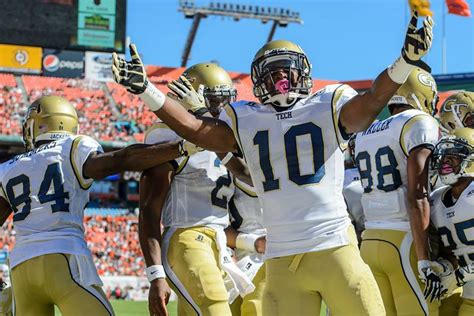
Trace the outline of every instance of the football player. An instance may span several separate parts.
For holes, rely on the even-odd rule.
[[[29,106],[23,126],[23,138],[28,152],[19,155],[0,165],[0,224],[3,224],[12,211],[16,234],[16,243],[10,254],[11,280],[15,300],[16,314],[21,315],[54,315],[54,305],[58,306],[63,315],[112,315],[113,311],[101,287],[102,283],[96,271],[92,257],[84,238],[83,215],[85,207],[89,199],[89,190],[94,179],[99,179],[125,170],[140,171],[150,168],[185,154],[186,149],[190,151],[196,146],[190,146],[178,141],[172,144],[158,145],[132,145],[121,150],[105,153],[97,142],[89,137],[77,134],[78,128],[78,118],[74,107],[64,98],[53,96],[46,96],[40,98]]]
[[[433,277],[433,272],[430,264],[427,231],[429,225],[428,178],[428,159],[438,139],[439,131],[438,122],[433,118],[437,97],[437,87],[432,75],[417,67],[411,73],[407,80],[397,91],[388,103],[391,116],[384,120],[375,122],[364,132],[357,134],[355,146],[356,161],[364,189],[361,201],[366,220],[361,246],[361,253],[364,260],[371,268],[381,292],[387,315],[437,315],[438,303],[428,304],[424,298],[416,270],[425,281]],[[438,286],[442,285],[438,279]]]
[[[449,133],[455,129],[465,127],[474,128],[474,92],[464,91],[460,91],[448,97],[443,103],[440,109],[439,115],[439,119],[442,127],[444,131]]]
[[[343,188],[343,194],[347,207],[348,212],[355,229],[359,243],[360,245],[361,235],[365,228],[365,219],[361,202],[363,191],[362,185],[358,168],[355,164],[355,135],[349,139],[347,149],[345,153],[345,168]]]
[[[448,135],[441,138],[434,151],[432,161],[432,168],[438,173],[441,180],[445,186],[434,191],[430,197],[432,205],[431,214],[432,223],[436,226],[444,246],[452,251],[457,259],[454,263],[457,268],[452,275],[455,285],[463,287],[462,303],[457,314],[461,316],[474,315],[474,248],[470,231],[474,226],[474,218],[473,214],[474,202],[474,129],[466,128],[460,128],[453,131]],[[447,261],[443,260],[447,271],[452,271],[453,267]],[[446,287],[450,288],[449,276]]]
[[[166,304],[170,293],[165,277],[178,296],[178,315],[231,315],[224,279],[225,273],[232,275],[228,270],[234,268],[244,276],[232,262],[227,252],[224,229],[229,223],[228,204],[234,192],[234,187],[226,167],[232,168],[232,155],[220,160],[214,152],[202,151],[188,158],[171,160],[167,163],[144,172],[140,184],[140,205],[139,230],[141,246],[145,257],[147,276],[151,284],[149,296],[150,314],[166,315]],[[201,88],[206,107],[212,115],[218,115],[223,106],[235,100],[236,92],[230,77],[224,69],[212,63],[202,63],[187,68],[183,74],[197,90]],[[163,143],[181,141],[181,137],[162,123],[158,123],[146,133],[145,143]],[[163,241],[160,240],[161,232],[160,228],[161,218],[164,226]],[[251,287],[251,281],[247,278],[247,286]]]
[[[326,302],[334,315],[381,315],[385,313],[380,293],[368,266],[361,260],[354,231],[347,214],[342,192],[344,165],[343,150],[351,133],[365,130],[375,118],[431,46],[432,36],[432,19],[426,18],[421,28],[417,29],[417,14],[413,13],[410,22],[401,56],[386,70],[381,73],[367,92],[359,95],[347,85],[330,85],[311,95],[312,82],[309,61],[302,48],[292,42],[279,40],[267,43],[258,51],[252,64],[252,80],[254,84],[254,93],[262,104],[243,101],[225,106],[218,119],[196,117],[177,105],[173,97],[193,113],[205,107],[202,97],[184,77],[171,83],[172,93],[169,98],[147,81],[142,63],[134,45],[131,45],[132,62],[126,62],[115,54],[112,68],[115,80],[140,96],[155,114],[180,135],[204,148],[218,152],[243,152],[258,196],[262,204],[265,227],[267,231],[265,255],[266,281],[263,297],[263,315],[314,315],[320,312],[321,298]]]
[[[265,251],[266,239],[266,231],[263,225],[263,216],[261,206],[253,187],[250,186],[234,177],[235,191],[233,196],[229,203],[229,209],[231,221],[231,225],[225,229],[227,240],[227,245],[234,249],[238,267],[251,279],[255,287],[254,292],[241,298],[232,292],[230,294],[230,301],[236,298],[231,307],[233,316],[258,316],[262,315],[262,299],[263,289],[265,285],[265,271],[263,255]]]

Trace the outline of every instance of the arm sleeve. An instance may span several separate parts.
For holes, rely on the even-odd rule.
[[[182,138],[178,135],[165,124],[163,123],[159,123],[152,126],[146,133],[144,141],[145,144],[160,144],[180,141]],[[180,170],[182,166],[186,163],[186,157],[180,157],[173,160],[168,161],[173,167],[175,171]]]
[[[240,138],[238,130],[238,121],[237,114],[235,110],[232,105],[227,104],[220,113],[219,118],[219,119],[223,121],[232,129],[233,133],[238,145],[239,149],[237,154],[238,154],[239,158],[243,152],[242,150],[242,146],[240,142]],[[240,105],[243,106],[245,105]]]
[[[89,189],[92,184],[93,179],[85,177],[83,173],[83,166],[84,164],[92,153],[103,153],[103,148],[97,141],[90,137],[86,136],[79,136],[73,140],[71,151],[71,160],[75,176],[76,176],[82,189]]]
[[[332,103],[334,127],[335,128],[339,144],[344,148],[345,148],[349,139],[352,134],[345,133],[344,129],[340,123],[339,117],[341,110],[345,104],[355,96],[358,94],[354,89],[349,86],[344,84],[339,86],[333,93]]]
[[[439,137],[439,131],[438,124],[435,119],[428,115],[422,114],[414,116],[407,121],[403,127],[400,138],[400,143],[405,154],[408,156],[412,150],[420,146],[423,146],[428,148],[433,149],[437,142]]]

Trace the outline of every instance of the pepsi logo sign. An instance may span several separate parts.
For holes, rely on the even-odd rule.
[[[52,54],[45,56],[43,60],[43,66],[45,70],[52,72],[54,72],[58,70],[60,66],[60,61],[58,57],[55,55]]]

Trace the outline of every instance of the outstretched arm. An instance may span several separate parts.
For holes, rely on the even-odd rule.
[[[222,121],[213,118],[205,117],[199,117],[187,112],[183,107],[170,97],[165,95],[150,82],[148,81],[143,63],[134,44],[130,44],[131,61],[127,62],[114,53],[112,69],[114,80],[125,87],[128,91],[139,96],[156,116],[182,137],[201,147],[212,151],[225,153],[228,152],[236,152],[238,146],[231,129],[227,124]],[[185,102],[192,113],[200,114],[206,108],[203,96],[195,91],[186,79],[182,82],[174,81],[170,87],[180,98],[180,101]]]
[[[193,144],[186,142],[179,142],[177,143],[155,144],[154,145],[142,144],[133,144],[122,149],[105,153],[95,153],[90,155],[83,166],[83,173],[85,177],[95,179],[100,179],[110,175],[125,171],[142,171],[153,167],[187,154],[192,154],[197,149]]]
[[[347,133],[353,133],[365,130],[371,125],[380,112],[385,106],[396,91],[406,80],[411,71],[415,67],[430,68],[420,60],[427,52],[430,49],[432,40],[432,30],[433,22],[429,16],[425,19],[421,28],[417,30],[417,14],[415,10],[412,15],[408,28],[403,49],[402,54],[388,69],[383,71],[374,81],[372,87],[364,93],[354,97],[343,106],[339,117],[340,123]]]

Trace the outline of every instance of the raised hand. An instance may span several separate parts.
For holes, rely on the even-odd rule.
[[[135,44],[130,44],[129,48],[132,59],[131,61],[126,61],[115,53],[112,54],[113,59],[112,70],[114,81],[123,86],[130,92],[136,94],[140,94],[144,92],[148,84],[145,68],[136,48]]]
[[[174,80],[168,84],[168,87],[171,91],[167,93],[167,96],[175,100],[181,104],[184,108],[190,112],[198,115],[202,114],[207,111],[205,100],[203,93],[204,88],[201,84],[197,92],[186,77],[182,76],[178,80]]]
[[[412,15],[409,23],[402,52],[402,56],[406,62],[413,65],[420,66],[418,62],[428,51],[431,48],[433,36],[432,30],[433,26],[433,21],[430,16],[426,17],[423,22],[423,26],[417,29],[418,14],[416,11],[412,11]]]

